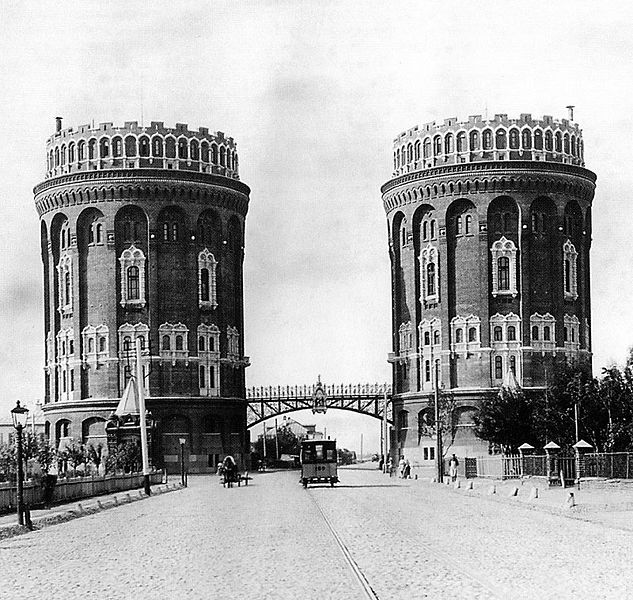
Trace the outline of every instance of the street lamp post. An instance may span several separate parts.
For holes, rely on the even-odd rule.
[[[18,518],[18,524],[24,525],[23,479],[24,481],[23,462],[22,432],[27,422],[29,412],[27,408],[20,405],[20,401],[18,400],[15,408],[11,411],[13,420],[13,424],[17,434],[17,488],[16,499]]]
[[[179,438],[180,446],[180,451],[181,483],[183,487],[187,487],[187,481],[185,467],[185,450],[186,438]]]
[[[438,365],[437,361],[434,361],[434,415],[436,439],[436,475],[438,483],[443,483],[443,471],[442,448],[442,439],[439,404],[439,380]]]

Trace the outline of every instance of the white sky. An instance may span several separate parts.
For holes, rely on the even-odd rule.
[[[32,187],[44,177],[45,139],[54,131],[54,116],[63,116],[65,128],[89,122],[139,120],[156,120],[224,131],[239,142],[241,179],[253,189],[247,223],[245,271],[245,344],[253,365],[247,371],[248,385],[312,383],[320,373],[325,383],[389,380],[386,354],[390,349],[390,282],[385,218],[379,188],[390,176],[392,139],[402,130],[431,120],[494,113],[566,116],[565,105],[576,104],[575,117],[584,130],[586,166],[597,173],[592,256],[594,371],[611,361],[622,362],[633,339],[631,220],[625,218],[630,172],[629,142],[632,133],[633,47],[633,8],[629,2],[534,1],[372,2],[231,1],[59,2],[4,0],[0,6],[0,105],[5,129],[0,147],[0,422],[18,398],[29,405],[42,396],[43,320],[38,218],[33,205]],[[345,445],[359,450],[360,432],[365,431],[365,449],[378,446],[379,422],[333,411],[325,417],[325,426]],[[296,413],[293,417],[310,423],[313,415]]]

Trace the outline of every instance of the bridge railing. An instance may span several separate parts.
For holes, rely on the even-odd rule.
[[[313,396],[316,387],[313,383],[312,385],[276,386],[258,386],[247,388],[246,393],[247,400],[267,400],[309,398]],[[391,385],[383,383],[358,383],[356,384],[338,384],[324,385],[323,388],[327,397],[345,397],[374,396],[385,394],[391,395]]]

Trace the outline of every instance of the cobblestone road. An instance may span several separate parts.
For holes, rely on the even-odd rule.
[[[191,478],[188,489],[148,499],[0,542],[0,598],[39,598],[72,600],[76,598],[325,599],[355,600],[366,597],[320,511],[327,517],[380,600],[417,598],[592,599],[633,597],[633,541],[629,532],[533,510],[520,505],[493,501],[427,483],[386,478],[375,471],[344,471],[341,486],[301,489],[296,472],[259,474],[249,486],[224,490],[215,477]]]

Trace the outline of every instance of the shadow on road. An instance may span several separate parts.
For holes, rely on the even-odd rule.
[[[408,486],[397,484],[389,484],[381,485],[377,484],[355,485],[346,485],[336,484],[333,488],[385,488],[404,487]],[[327,488],[332,487],[328,484],[324,485],[310,485],[309,488]]]

